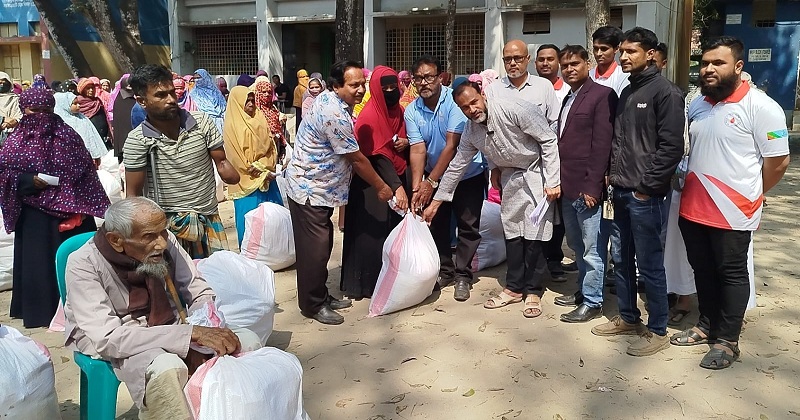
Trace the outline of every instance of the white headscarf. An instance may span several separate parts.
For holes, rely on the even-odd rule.
[[[72,113],[70,108],[76,96],[72,92],[54,93],[56,104],[54,112],[62,118],[66,124],[73,128],[80,136],[83,140],[88,151],[93,159],[98,159],[106,155],[108,151],[98,132],[90,120],[81,113]]]
[[[0,93],[0,117],[5,117],[14,119],[18,121],[22,118],[22,113],[19,107],[19,98],[13,91],[13,84],[12,85],[12,90],[6,93]],[[11,77],[6,73],[0,71],[0,79],[5,79],[13,83]]]

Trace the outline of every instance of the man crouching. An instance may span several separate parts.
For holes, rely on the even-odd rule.
[[[135,197],[122,200],[110,206],[105,215],[105,222],[92,239],[69,256],[66,269],[66,344],[88,355],[110,361],[118,378],[125,383],[140,412],[140,418],[156,418],[185,419],[191,417],[183,392],[189,373],[205,360],[204,356],[189,348],[190,343],[213,349],[219,356],[261,348],[258,337],[251,330],[239,329],[235,333],[227,328],[213,328],[180,324],[178,308],[182,305],[167,293],[167,282],[172,278],[176,290],[191,312],[214,298],[214,293],[198,273],[191,259],[167,228],[167,216],[155,202],[143,197]]]

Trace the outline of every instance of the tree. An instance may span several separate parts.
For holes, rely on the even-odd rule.
[[[112,19],[110,2],[106,0],[71,0],[74,9],[80,12],[94,27],[114,60],[123,72],[130,73],[135,68],[146,63],[139,28],[138,4],[136,0],[119,0],[119,7],[121,15],[120,21]]]
[[[364,28],[364,0],[336,0],[336,44],[335,57],[336,61],[347,60],[351,60],[363,62]]]
[[[454,78],[455,74],[455,54],[454,35],[456,12],[456,6],[457,0],[448,0],[448,5],[446,19],[446,31],[445,35],[446,45],[446,56],[447,70]]]
[[[600,27],[608,25],[610,18],[610,11],[609,0],[586,0],[585,4],[586,24],[587,50],[591,52],[593,48],[592,34]],[[594,56],[590,52],[590,66],[595,64]]]
[[[62,16],[62,11],[57,9],[51,0],[33,0],[40,14],[40,18],[44,23],[56,48],[64,59],[74,77],[92,74],[91,69],[87,60],[79,46],[73,37],[69,32],[69,28],[67,23]]]

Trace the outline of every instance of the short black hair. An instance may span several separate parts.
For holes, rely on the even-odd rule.
[[[146,64],[136,68],[128,78],[129,82],[134,94],[141,97],[145,96],[147,92],[148,86],[157,85],[168,82],[172,84],[173,78],[172,71],[163,65],[151,64]]]
[[[334,63],[331,69],[329,81],[332,86],[342,87],[345,85],[344,76],[346,72],[349,68],[354,68],[363,69],[363,65],[359,62],[350,60],[341,60],[335,63]]]
[[[51,87],[53,91],[58,92],[62,92],[62,82],[57,80],[51,83]]]
[[[648,29],[640,27],[636,27],[625,32],[623,36],[623,41],[634,43],[639,43],[645,51],[656,49],[659,43],[658,39],[654,32]]]
[[[712,38],[703,43],[701,47],[702,53],[724,46],[730,48],[736,61],[743,60],[744,56],[744,44],[739,38],[732,36],[721,36],[719,37]]]
[[[617,27],[613,26],[604,26],[599,28],[592,34],[592,38],[593,42],[598,42],[602,44],[610,45],[614,48],[618,48],[623,38],[623,34],[622,30]]]
[[[477,93],[481,94],[481,86],[474,82],[467,81],[461,83],[455,87],[452,93],[453,98],[455,99],[463,93],[468,89],[474,89]]]
[[[666,56],[668,52],[668,47],[666,43],[660,42],[656,47],[656,52],[660,52]]]
[[[552,49],[556,51],[556,55],[558,56],[560,54],[561,50],[556,45],[552,44],[544,44],[540,46],[536,50],[537,56],[540,51],[547,49]]]
[[[566,57],[576,55],[585,61],[589,61],[589,55],[587,50],[581,45],[573,45],[567,44],[559,51],[558,57],[559,61]]]
[[[280,76],[276,74],[272,76],[272,78],[276,78],[280,79]]]
[[[415,61],[411,68],[412,77],[422,65],[431,65],[436,67],[437,75],[442,73],[442,69],[441,64],[439,60],[434,57],[430,55],[424,55]]]

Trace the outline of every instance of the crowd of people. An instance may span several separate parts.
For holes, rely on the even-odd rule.
[[[161,65],[143,65],[114,84],[93,77],[49,85],[38,74],[32,87],[16,94],[8,75],[0,72],[0,112],[5,140],[0,151],[0,202],[5,230],[16,233],[11,314],[29,328],[47,326],[57,309],[58,293],[52,262],[59,244],[76,233],[98,232],[68,265],[67,341],[86,353],[110,359],[142,408],[153,378],[191,359],[187,343],[200,343],[224,355],[255,346],[244,331],[209,328],[177,328],[176,302],[170,302],[163,285],[175,279],[185,303],[194,306],[213,294],[190,262],[229,247],[215,192],[217,177],[227,184],[241,246],[245,214],[267,201],[289,207],[297,252],[298,305],[303,315],[328,325],[345,321],[337,311],[373,294],[380,270],[383,243],[407,210],[428,221],[441,263],[437,288],[454,285],[454,300],[467,302],[475,278],[471,264],[480,240],[480,210],[490,189],[499,194],[507,260],[504,289],[483,304],[490,310],[522,302],[524,318],[540,317],[545,280],[565,281],[564,269],[578,271],[577,293],[556,297],[555,304],[575,308],[560,318],[567,323],[589,322],[603,314],[604,284],[610,252],[619,313],[591,330],[596,336],[639,335],[626,351],[632,356],[650,356],[670,346],[712,345],[699,365],[712,369],[728,368],[740,355],[738,344],[745,310],[752,296],[751,237],[759,225],[765,193],[778,183],[789,164],[788,131],[781,106],[743,80],[743,42],[730,36],[708,40],[703,46],[698,95],[692,100],[660,73],[666,63],[666,48],[650,30],[637,27],[624,33],[609,25],[593,33],[594,68],[590,68],[590,52],[580,45],[541,45],[532,58],[524,41],[512,40],[503,47],[504,77],[493,69],[453,80],[435,57],[421,56],[407,71],[378,66],[371,71],[354,61],[335,62],[328,79],[300,69],[293,97],[297,124],[293,153],[280,165],[286,144],[285,115],[279,108],[290,92],[276,77],[242,75],[231,90],[202,69],[182,78]],[[111,205],[94,169],[109,149],[124,164],[126,199]],[[684,296],[697,289],[699,324],[668,338],[669,292],[677,292],[681,317],[689,310]],[[334,237],[333,212],[338,206],[344,233],[340,288],[346,298],[333,298],[326,285]],[[575,266],[563,265],[563,239],[575,253]],[[646,295],[647,323],[643,325],[637,293]],[[285,204],[276,177],[285,179]],[[98,231],[92,216],[106,218]]]

